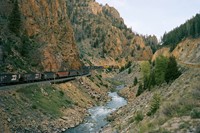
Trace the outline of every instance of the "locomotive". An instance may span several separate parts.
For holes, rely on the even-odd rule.
[[[15,84],[31,82],[35,82],[49,80],[59,79],[64,78],[80,76],[86,75],[90,73],[90,67],[85,67],[87,66],[83,67],[79,70],[60,71],[56,72],[49,72],[37,73],[33,73],[17,74],[12,73],[10,74],[6,73],[0,74],[0,86],[3,85]]]

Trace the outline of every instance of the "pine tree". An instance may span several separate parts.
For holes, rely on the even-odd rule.
[[[160,56],[156,58],[155,65],[155,80],[157,85],[158,85],[162,84],[165,80],[165,76],[168,60],[169,59],[163,56]]]
[[[140,82],[137,92],[136,97],[140,95],[140,94],[144,92],[142,84]]]
[[[138,81],[136,76],[134,79],[134,86],[137,85]]]
[[[14,6],[10,16],[9,17],[9,21],[10,21],[8,26],[10,30],[11,31],[17,35],[19,35],[19,31],[21,24],[21,17],[18,4],[17,0],[16,0],[14,4]]]
[[[165,76],[165,80],[168,84],[171,80],[173,80],[179,77],[181,73],[180,72],[178,69],[176,60],[174,56],[173,56],[169,58],[169,62],[168,63],[166,72]]]

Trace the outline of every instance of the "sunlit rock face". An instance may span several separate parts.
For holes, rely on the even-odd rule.
[[[79,68],[80,64],[79,57],[74,38],[74,33],[67,15],[67,11],[66,2],[68,1],[62,0],[55,0],[51,1],[45,0],[38,1],[34,0],[19,0],[17,1],[5,0],[1,2],[1,6],[0,15],[2,16],[6,16],[7,23],[3,23],[3,29],[1,29],[1,33],[9,33],[11,37],[17,43],[14,45],[20,45],[23,43],[25,46],[30,44],[24,44],[23,40],[24,36],[30,41],[34,42],[38,46],[35,52],[32,53],[37,53],[37,55],[32,54],[37,57],[39,61],[38,65],[44,70],[48,71],[50,70],[52,71],[63,70],[71,68]],[[13,11],[16,10],[16,1],[18,6],[17,6],[20,16],[20,24],[19,31],[18,35],[14,36],[12,32],[9,28],[9,24],[11,20],[10,17]],[[5,37],[4,34],[1,34],[4,41],[9,37]],[[15,51],[22,55],[19,50]],[[9,6],[9,9],[5,8]]]
[[[123,66],[126,62],[130,61],[141,60],[150,60],[153,54],[150,47],[144,41],[143,37],[133,32],[131,28],[128,28],[125,24],[123,19],[115,8],[108,5],[102,5],[98,3],[93,0],[83,0],[79,1],[75,0],[70,0],[67,4],[68,14],[75,33],[75,38],[79,48],[81,56],[84,60],[89,60],[92,64],[99,65],[112,65]]]

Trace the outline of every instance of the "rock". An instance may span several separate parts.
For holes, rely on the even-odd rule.
[[[60,119],[67,120],[68,120],[68,117],[66,116],[64,116]]]
[[[63,132],[67,129],[64,128],[63,127],[61,131]]]
[[[11,119],[9,118],[6,120],[9,122],[11,122]]]

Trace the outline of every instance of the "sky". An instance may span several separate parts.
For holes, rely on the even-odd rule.
[[[161,36],[165,33],[182,24],[194,16],[196,15],[194,14],[200,13],[200,0],[95,0],[99,3],[105,5],[106,3],[111,6],[116,8],[125,22],[125,24],[135,32],[145,35],[155,35],[160,39]]]

